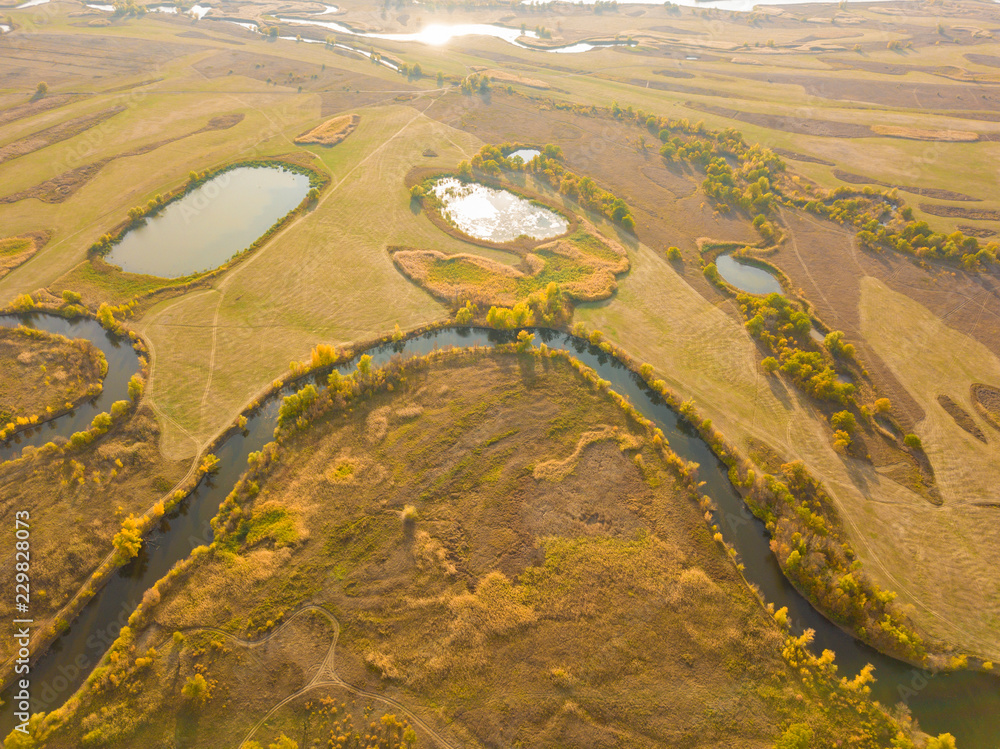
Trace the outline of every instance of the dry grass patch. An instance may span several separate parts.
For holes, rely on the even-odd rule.
[[[970,393],[974,404],[982,416],[995,428],[1000,430],[1000,388],[982,383],[973,383],[970,387]]]
[[[450,255],[437,251],[390,247],[391,258],[402,273],[426,289],[437,298],[449,304],[467,300],[486,305],[511,306],[554,282],[572,300],[580,302],[601,300],[609,297],[617,287],[617,276],[627,272],[630,266],[625,248],[618,243],[605,238],[588,222],[581,220],[582,227],[568,237],[540,245],[524,255],[519,267],[476,255],[460,253]]]
[[[340,143],[354,131],[361,119],[359,114],[351,114],[333,118],[294,139],[295,143],[300,145],[315,144],[331,147]]]
[[[48,234],[43,232],[36,232],[17,236],[0,239],[0,279],[33,257],[44,245],[48,240]]]
[[[972,142],[978,140],[979,136],[975,132],[955,130],[934,130],[876,124],[871,126],[873,132],[884,136],[926,141],[965,142]]]
[[[32,535],[31,585],[31,606],[37,629],[41,631],[76,592],[107,554],[113,551],[112,538],[128,514],[142,514],[175,485],[187,469],[187,463],[164,461],[158,449],[159,432],[152,410],[143,408],[125,424],[85,449],[55,456],[34,454],[16,461],[0,464],[0,522],[14,523],[15,511],[27,510],[38,533]],[[13,598],[0,602],[0,615],[15,617]],[[5,661],[17,647],[9,641],[0,645],[0,662]]]
[[[125,106],[116,106],[95,113],[74,118],[36,132],[12,143],[0,147],[0,163],[17,158],[59,142],[68,139],[104,122],[115,115],[125,111]]]
[[[218,540],[158,589],[116,648],[112,665],[81,692],[79,702],[46,746],[79,746],[90,731],[107,746],[160,745],[183,733],[187,747],[231,746],[265,715],[272,719],[252,737],[265,746],[294,725],[304,747],[328,739],[329,721],[304,719],[332,687],[366,695],[375,712],[387,709],[442,737],[438,745],[470,747],[585,745],[770,748],[791,722],[808,722],[825,746],[860,730],[858,710],[865,714],[867,747],[888,741],[890,722],[864,701],[848,710],[824,703],[828,682],[805,684],[782,657],[783,636],[710,535],[688,485],[650,427],[631,418],[604,391],[588,386],[563,358],[479,350],[409,365],[384,386],[342,408],[324,399],[309,428],[285,435],[260,472],[243,483],[220,514]],[[339,623],[335,658],[322,656],[332,634],[314,628],[300,651],[238,668],[248,643],[284,637],[278,623],[297,621],[304,607],[322,607]],[[211,691],[196,713],[178,697],[188,677],[200,672]],[[328,676],[279,710],[268,712],[297,690],[324,658]],[[571,469],[539,481],[536,468],[575,455]],[[206,631],[207,641],[185,634]]]
[[[33,416],[42,421],[66,410],[85,398],[93,396],[100,392],[107,365],[104,355],[86,339],[71,340],[61,335],[53,335],[20,327],[16,328],[0,328],[0,428],[21,418],[26,426],[28,418]]]
[[[552,88],[546,81],[522,76],[507,71],[492,69],[486,69],[483,74],[489,76],[492,81],[500,83],[507,83],[518,84],[538,89],[547,90]]]
[[[963,429],[971,434],[977,439],[982,442],[988,442],[986,436],[976,423],[971,414],[949,396],[940,394],[937,399],[942,408],[949,413],[958,425]],[[973,386],[973,393],[975,393],[975,386]]]

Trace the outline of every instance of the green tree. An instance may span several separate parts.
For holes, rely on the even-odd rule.
[[[36,91],[36,96],[41,97],[46,95],[48,91],[48,83],[42,81],[37,84]]]
[[[142,537],[139,519],[130,514],[123,522],[121,530],[114,536],[113,542],[117,562],[122,564],[137,556],[142,544]]]
[[[202,674],[199,673],[187,679],[181,691],[184,698],[196,706],[200,706],[207,701],[209,694],[209,687],[207,682]]]
[[[925,746],[925,749],[956,749],[956,740],[954,736],[949,733],[939,734],[939,737],[933,737],[928,740]]]
[[[813,745],[814,733],[812,729],[808,724],[802,723],[796,723],[791,725],[778,740],[775,745],[775,749],[810,749]]]
[[[780,365],[778,361],[773,357],[768,356],[761,363],[762,369],[768,374],[772,374],[777,371]]]
[[[916,434],[910,433],[904,437],[904,444],[914,450],[918,450],[922,449],[922,442],[920,438]]]
[[[832,415],[830,421],[835,430],[843,430],[850,434],[855,431],[857,424],[856,419],[852,413],[848,411],[841,411]]]
[[[128,385],[128,393],[129,397],[133,402],[137,402],[142,396],[144,388],[144,384],[142,379],[137,373],[130,378]]]
[[[33,298],[28,294],[20,294],[11,302],[11,306],[15,311],[22,312],[27,312],[32,310],[35,305]]]

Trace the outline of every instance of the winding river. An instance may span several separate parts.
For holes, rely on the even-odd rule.
[[[962,749],[992,749],[1000,732],[1000,678],[969,671],[933,674],[883,655],[857,641],[821,616],[786,580],[768,546],[769,539],[763,524],[751,515],[729,481],[727,471],[698,434],[621,362],[581,339],[546,329],[532,329],[537,341],[568,352],[592,368],[665,432],[674,451],[684,459],[699,462],[703,489],[719,507],[715,518],[726,540],[736,547],[746,568],[745,574],[776,607],[786,606],[795,632],[814,628],[817,653],[826,647],[836,652],[841,675],[853,676],[868,662],[875,666],[874,698],[889,706],[904,700],[923,729],[933,734],[951,732]],[[219,473],[202,479],[190,497],[160,522],[147,538],[140,555],[114,575],[84,609],[78,618],[32,666],[33,711],[49,711],[61,705],[80,685],[98,662],[140,601],[144,592],[197,546],[212,541],[210,521],[244,469],[248,455],[272,439],[281,399],[298,387],[288,387],[266,399],[241,432],[233,432],[215,451],[221,461]],[[139,364],[127,341],[116,341],[91,321],[69,322],[46,314],[24,318],[24,324],[65,335],[90,338],[108,357],[109,371],[100,403],[126,398],[127,382]],[[455,327],[368,349],[376,366],[397,354],[413,357],[446,346],[490,345],[512,340],[512,334],[482,329]],[[22,437],[22,446],[56,434],[66,436],[80,427],[82,407],[75,417],[60,417],[38,435]],[[13,727],[9,689],[0,695],[6,704],[0,716],[0,735],[6,735]],[[356,359],[338,368],[346,375],[354,369]],[[17,324],[18,318],[0,317],[0,325]]]

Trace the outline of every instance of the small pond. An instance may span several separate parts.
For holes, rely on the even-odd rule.
[[[462,231],[472,237],[493,242],[510,242],[523,234],[537,240],[559,236],[569,230],[569,225],[566,219],[554,212],[533,203],[506,190],[492,188],[476,183],[466,183],[454,178],[442,178],[435,183],[432,192],[443,204],[442,213]]]
[[[772,293],[783,293],[782,287],[775,276],[760,268],[743,263],[727,254],[718,256],[716,260],[716,266],[723,279],[730,284],[742,290],[752,294],[765,295]]]
[[[127,232],[122,240],[114,246],[106,259],[126,271],[163,277],[180,277],[217,267],[250,245],[280,219],[300,204],[310,189],[309,178],[305,175],[278,167],[240,167],[218,175],[183,197],[170,203],[143,224]]]
[[[540,150],[531,148],[523,148],[514,151],[506,156],[509,158],[520,157],[523,161],[526,164],[532,161],[535,157],[540,155]]]

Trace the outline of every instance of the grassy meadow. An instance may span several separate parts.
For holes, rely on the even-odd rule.
[[[236,746],[251,739],[264,746],[286,735],[302,746],[344,745],[343,722],[371,723],[371,733],[381,736],[381,714],[389,713],[413,727],[417,746],[661,745],[771,747],[780,737],[806,735],[826,745],[882,746],[900,727],[858,692],[807,664],[743,581],[703,519],[695,490],[650,426],[629,416],[606,392],[587,384],[563,357],[478,351],[445,355],[360,383],[370,395],[320,409],[311,426],[293,428],[251,462],[260,468],[227,502],[219,521],[226,530],[150,592],[112,656],[68,707],[39,729],[49,747],[155,745],[182,735],[187,746]]]
[[[411,78],[323,44],[267,39],[211,16],[272,19],[273,6],[223,4],[202,21],[159,14],[118,18],[58,0],[40,10],[5,8],[16,29],[0,38],[0,234],[0,307],[27,293],[49,303],[74,289],[88,309],[142,299],[128,325],[146,340],[152,361],[142,410],[122,431],[77,456],[0,465],[1,513],[26,502],[43,517],[45,613],[54,614],[106,554],[123,517],[153,506],[245,406],[320,344],[345,345],[447,319],[452,294],[486,289],[506,304],[568,272],[553,254],[544,270],[441,230],[410,197],[406,180],[419,170],[452,171],[487,143],[557,144],[569,168],[625,200],[637,221],[634,235],[590,214],[596,232],[627,255],[628,274],[594,273],[603,283],[573,317],[643,362],[739,447],[767,445],[777,461],[801,460],[829,492],[868,575],[897,595],[918,630],[945,649],[1000,660],[1000,618],[995,581],[997,434],[969,398],[972,383],[1000,386],[1000,286],[995,265],[975,272],[925,258],[860,250],[851,227],[781,208],[784,241],[768,256],[825,325],[843,331],[900,423],[921,438],[942,503],[929,504],[899,467],[836,453],[822,411],[786,381],[765,375],[738,308],[702,276],[699,249],[705,241],[759,242],[748,215],[719,208],[702,190],[703,170],[660,158],[657,135],[589,109],[613,105],[730,129],[781,154],[802,191],[890,185],[935,231],[963,231],[989,243],[1000,229],[994,162],[1000,148],[1000,51],[992,5],[968,1],[786,6],[744,14],[667,6],[434,8],[422,4],[391,13],[348,0],[333,19],[371,30],[408,33],[431,23],[488,22],[548,29],[551,44],[632,38],[638,45],[556,55],[485,37],[460,37],[443,46],[337,37],[424,71]],[[449,364],[291,441],[289,456],[247,509],[248,536],[197,556],[137,630],[121,666],[142,688],[125,696],[95,685],[51,746],[77,746],[91,730],[136,745],[175,735],[204,743],[208,724],[238,743],[250,718],[271,718],[255,737],[263,746],[305,726],[316,741],[393,716],[425,739],[476,746],[504,725],[526,727],[510,743],[632,745],[770,746],[791,724],[804,721],[830,742],[841,737],[820,688],[799,687],[781,654],[781,633],[718,552],[682,491],[659,475],[655,455],[605,440],[580,449],[578,466],[552,484],[533,478],[539,464],[561,462],[599,422],[646,438],[557,367],[509,360]],[[152,198],[183,186],[191,174],[258,157],[305,159],[332,179],[313,205],[231,269],[188,288],[112,270],[88,258],[87,249]],[[25,413],[73,398],[33,360],[16,399]],[[355,130],[335,146],[295,144],[296,138],[352,114]],[[504,72],[490,92],[462,94],[459,83],[487,68]],[[966,411],[987,440],[976,439],[940,404],[943,395]],[[182,687],[203,672],[210,697],[176,703]],[[596,485],[620,501],[597,507],[573,505]],[[392,247],[425,253],[417,270],[403,274]],[[327,30],[281,23],[281,34],[325,39]],[[322,670],[333,633],[337,633],[336,674]],[[313,680],[317,690],[276,707],[271,693],[293,696]],[[685,632],[669,644],[643,619]],[[462,464],[465,454],[487,455],[480,465]],[[415,522],[400,521],[405,505],[415,506]],[[601,484],[609,475],[637,493]],[[499,413],[475,410],[492,398]]]

